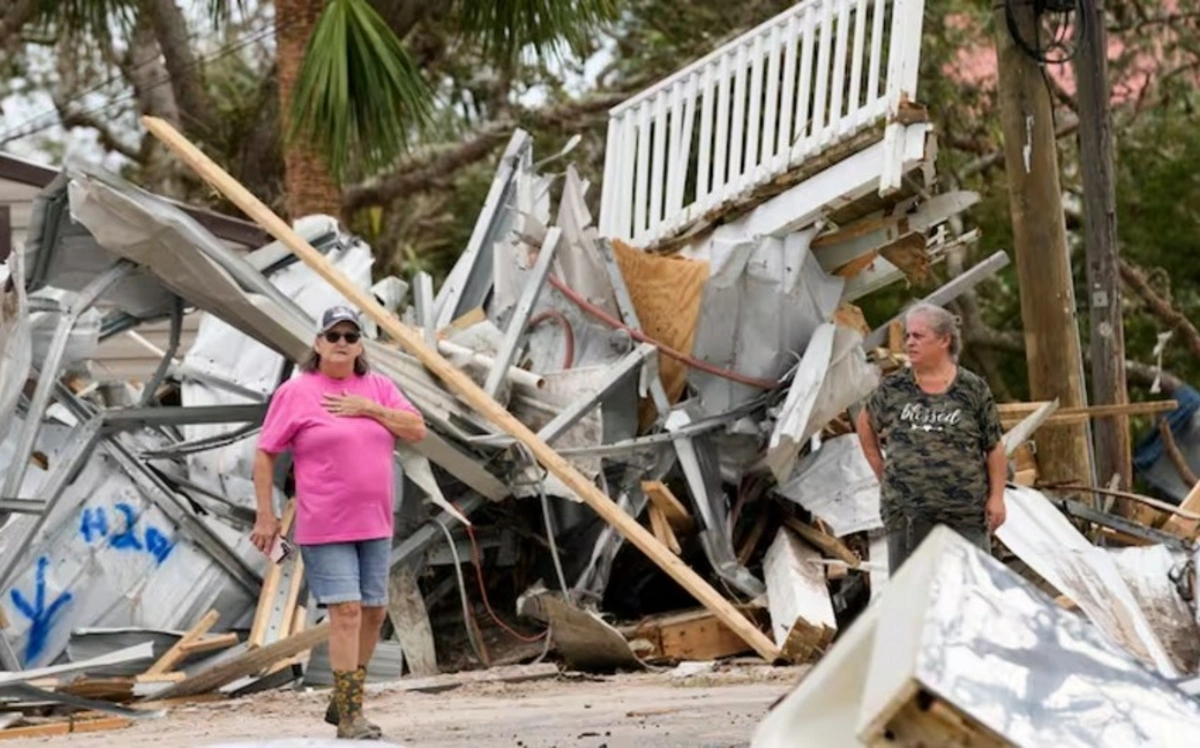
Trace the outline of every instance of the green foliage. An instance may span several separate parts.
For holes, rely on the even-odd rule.
[[[307,137],[325,154],[334,179],[342,179],[353,164],[369,173],[385,167],[408,149],[411,136],[428,121],[432,94],[403,44],[367,0],[331,0],[319,18],[307,48],[294,93],[290,137]]]
[[[615,0],[507,0],[456,0],[455,9],[462,34],[479,44],[484,54],[498,64],[512,66],[526,46],[531,46],[538,55],[560,53],[563,42],[577,54],[589,48],[597,27],[616,18],[617,4]]]

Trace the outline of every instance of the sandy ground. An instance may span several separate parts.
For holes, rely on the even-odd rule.
[[[516,684],[473,684],[435,694],[392,692],[368,697],[368,715],[383,728],[385,745],[464,747],[507,746],[535,748],[552,746],[666,748],[711,748],[748,745],[754,730],[771,703],[796,685],[802,670],[749,665],[679,679],[669,673],[627,674],[605,677],[571,675]],[[30,740],[6,740],[4,745],[67,745],[83,747],[216,746],[232,742],[267,747],[266,741],[302,738],[333,739],[335,730],[321,721],[328,691],[277,691],[230,702],[176,706],[162,719],[142,720],[125,729]]]

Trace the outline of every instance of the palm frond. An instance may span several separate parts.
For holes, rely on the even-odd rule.
[[[564,42],[575,50],[583,49],[590,34],[598,26],[616,19],[618,0],[458,0],[457,8],[463,32],[478,39],[485,53],[497,62],[507,64],[515,62],[524,47],[532,46],[539,55],[549,52],[557,53]]]
[[[62,37],[89,36],[102,42],[112,38],[114,30],[129,30],[135,19],[138,0],[39,0],[33,19],[34,24],[43,24],[54,27]]]
[[[288,138],[305,137],[325,155],[331,174],[341,182],[352,162],[366,171],[376,171],[391,164],[408,149],[413,134],[428,121],[433,95],[404,46],[367,0],[331,0],[318,19],[299,72],[291,105]]]

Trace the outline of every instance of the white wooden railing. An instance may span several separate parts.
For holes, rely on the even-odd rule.
[[[613,108],[610,113],[600,221],[601,234],[646,247],[668,237],[699,218],[871,126],[892,119],[904,99],[915,101],[924,0],[806,0],[697,62]],[[881,174],[881,192],[897,187],[901,171],[898,163]],[[886,139],[899,138],[900,124],[889,124]]]

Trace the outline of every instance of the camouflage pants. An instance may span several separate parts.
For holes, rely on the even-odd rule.
[[[889,575],[894,575],[905,561],[912,555],[933,529],[939,523],[918,518],[907,518],[900,527],[888,531]],[[990,534],[985,527],[972,527],[946,524],[953,530],[968,541],[990,554],[991,550]]]

